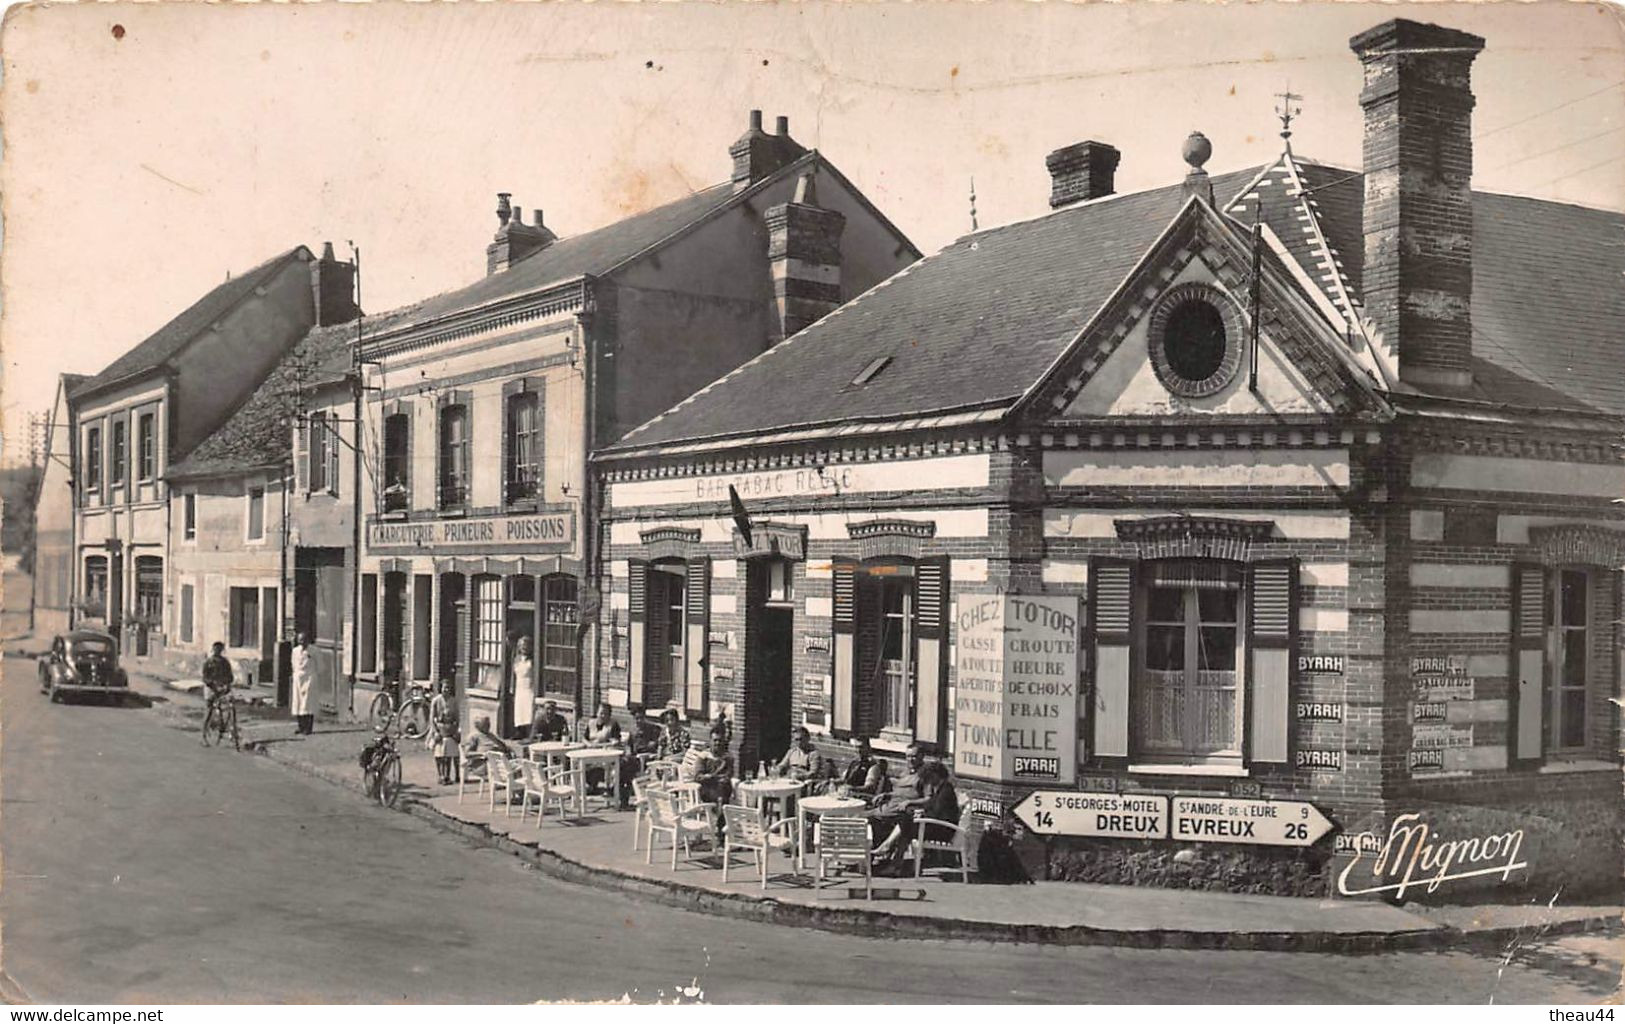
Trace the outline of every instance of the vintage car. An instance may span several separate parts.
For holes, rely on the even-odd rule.
[[[49,694],[52,702],[60,702],[66,695],[93,694],[121,699],[129,691],[126,671],[120,666],[117,641],[110,634],[96,630],[78,629],[57,636],[53,641],[50,651],[38,660],[38,673],[42,692]]]

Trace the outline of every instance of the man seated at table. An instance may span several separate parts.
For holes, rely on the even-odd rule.
[[[886,761],[875,758],[868,737],[860,737],[857,742],[857,757],[846,768],[839,782],[855,796],[867,799],[881,797],[891,789]]]
[[[607,747],[620,746],[622,742],[622,732],[620,726],[614,719],[612,706],[607,702],[600,702],[596,716],[583,723],[581,739],[591,747]],[[606,769],[596,764],[585,769],[585,781],[589,791],[596,791],[604,784]],[[629,792],[630,777],[623,767],[621,785],[624,794]]]
[[[824,765],[822,757],[812,744],[810,730],[804,726],[795,729],[795,741],[778,762],[777,769],[780,777],[804,781],[822,778]]]
[[[529,737],[530,742],[556,742],[563,741],[568,737],[569,731],[567,721],[558,713],[556,701],[546,700],[536,712],[531,723]]]
[[[492,733],[490,716],[482,715],[475,718],[473,724],[473,732],[463,746],[466,765],[465,778],[470,780],[487,778],[487,755],[493,751],[508,756],[513,756],[513,752],[509,745]]]
[[[719,808],[731,802],[733,793],[732,781],[734,774],[734,761],[723,738],[718,735],[713,737],[710,749],[701,753],[695,761],[691,781],[698,782],[701,802],[716,804]],[[719,813],[719,829],[721,820]]]
[[[881,806],[867,813],[875,825],[874,835],[883,837],[873,852],[882,875],[899,871],[920,828],[917,820],[925,818],[952,823],[959,821],[959,809],[956,791],[946,767],[939,761],[933,760],[924,764],[918,774],[920,796],[901,800],[888,799]],[[931,836],[936,840],[945,837]]]

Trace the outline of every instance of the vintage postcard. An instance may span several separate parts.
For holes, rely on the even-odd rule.
[[[1610,3],[174,4],[13,5],[3,30],[3,681],[0,685],[0,996],[84,1020],[185,1020],[192,1004],[935,1003],[1599,1004],[1619,997],[1625,888],[1625,21]]]

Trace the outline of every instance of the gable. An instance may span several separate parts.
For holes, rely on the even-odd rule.
[[[1315,389],[1269,333],[1259,332],[1257,389],[1250,388],[1249,337],[1243,322],[1238,337],[1225,339],[1237,348],[1237,364],[1224,385],[1210,394],[1195,396],[1179,394],[1165,382],[1170,370],[1154,362],[1151,348],[1154,335],[1160,341],[1167,332],[1155,330],[1157,304],[1146,308],[1112,352],[1059,414],[1062,419],[1199,414],[1234,416],[1321,415],[1333,412],[1333,403]],[[1207,293],[1236,310],[1247,310],[1250,301],[1246,291],[1232,292],[1200,256],[1193,256],[1167,283],[1157,301]]]
[[[1202,204],[1191,200],[1150,248],[1120,287],[1023,402],[1029,417],[1070,420],[1123,416],[1337,416],[1382,410],[1384,405],[1350,345],[1342,318],[1319,293],[1307,291],[1267,228],[1262,228],[1256,247],[1251,232]],[[1260,279],[1257,304],[1259,339],[1257,390],[1250,388],[1251,323],[1254,313],[1252,282],[1255,259]],[[1213,322],[1193,332],[1180,322],[1195,311]],[[1194,344],[1170,343],[1169,338],[1196,338]]]

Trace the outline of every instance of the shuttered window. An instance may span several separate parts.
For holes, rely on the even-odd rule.
[[[833,703],[831,727],[836,736],[887,736],[898,742],[908,739],[938,749],[946,747],[946,717],[949,563],[945,557],[916,560],[890,560],[861,563],[838,558],[832,565]]]
[[[1510,664],[1512,672],[1509,713],[1510,763],[1514,768],[1529,768],[1540,765],[1544,752],[1545,717],[1543,711],[1547,667],[1546,662],[1547,584],[1543,567],[1532,564],[1513,565],[1512,651]]]
[[[628,682],[630,702],[653,706],[647,698],[648,640],[647,634],[648,618],[648,562],[633,558],[628,564]]]

